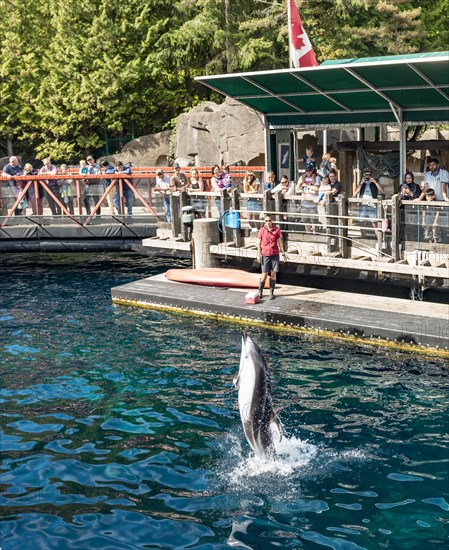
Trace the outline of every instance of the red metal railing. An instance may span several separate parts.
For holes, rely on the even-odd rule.
[[[11,181],[24,182],[13,191],[15,200],[8,210],[0,225],[1,227],[5,226],[14,214],[21,203],[27,196],[29,190],[33,187],[36,210],[39,194],[39,188],[43,189],[47,196],[51,198],[61,211],[65,215],[74,223],[83,226],[90,223],[110,194],[112,190],[116,188],[121,212],[125,212],[124,189],[131,189],[133,196],[148,213],[160,219],[152,204],[153,200],[151,183],[151,179],[156,177],[156,172],[162,169],[166,175],[173,175],[173,170],[169,167],[161,167],[146,166],[134,168],[132,174],[115,173],[111,174],[106,173],[91,175],[79,174],[79,167],[70,167],[66,173],[38,175],[25,175],[9,178],[4,174],[0,173],[0,206],[4,203],[2,183]],[[83,216],[83,199],[84,191],[83,186],[86,181],[102,180],[108,182],[103,189],[99,198],[90,213],[86,212],[87,218],[83,220],[78,220],[73,212],[72,214],[53,188],[48,182],[55,180],[64,181],[71,180],[75,183],[76,191],[74,198],[77,200],[79,216]],[[261,179],[265,167],[256,166],[252,167],[240,166],[231,166],[230,172],[238,185],[248,169],[260,174]],[[208,190],[210,187],[210,179],[212,175],[212,167],[194,167],[206,182]],[[137,188],[140,182],[145,179],[147,180],[147,189],[148,201]],[[180,168],[187,176],[193,167]],[[11,185],[8,191],[12,191]]]
[[[132,190],[133,195],[137,198],[146,211],[156,217],[159,217],[153,208],[142,195],[135,186],[142,178],[143,174],[137,173],[131,176],[126,174],[114,174],[82,175],[72,174],[14,176],[13,180],[16,182],[25,182],[24,186],[18,188],[14,203],[8,210],[6,215],[1,224],[2,227],[8,223],[9,219],[13,216],[21,201],[25,199],[30,188],[34,186],[34,198],[39,197],[39,187],[41,187],[67,217],[68,217],[75,223],[82,225],[87,225],[100,208],[110,193],[116,186],[119,194],[119,203],[123,212],[124,194],[123,192],[124,186]],[[90,181],[101,180],[108,182],[105,187],[98,201],[94,206],[92,211],[87,215],[87,219],[82,222],[77,219],[68,209],[63,200],[54,191],[53,186],[49,186],[48,182],[56,180],[61,181],[66,181],[70,179],[75,183],[76,189],[76,198],[78,202],[79,216],[83,216],[83,195],[81,186],[86,180]],[[0,180],[9,182],[10,180],[2,176]],[[134,185],[130,180],[139,179]]]

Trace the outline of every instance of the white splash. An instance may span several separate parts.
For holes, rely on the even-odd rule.
[[[288,438],[284,436],[281,442],[276,445],[276,457],[273,459],[261,459],[257,457],[252,453],[244,457],[240,445],[234,446],[234,456],[240,459],[237,464],[229,474],[229,481],[233,484],[237,484],[244,480],[257,477],[267,473],[274,476],[287,477],[304,468],[314,459],[318,451],[318,447],[308,442],[295,437]]]

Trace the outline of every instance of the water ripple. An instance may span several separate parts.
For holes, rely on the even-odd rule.
[[[2,296],[0,347],[2,366],[1,464],[0,471],[2,518],[0,529],[3,550],[41,548],[46,550],[87,549],[190,548],[198,550],[323,547],[347,550],[362,548],[445,548],[449,535],[449,506],[446,485],[449,449],[447,422],[449,411],[449,373],[443,362],[362,346],[326,342],[310,336],[275,333],[254,327],[251,334],[266,352],[271,372],[274,404],[287,431],[274,461],[262,462],[253,456],[243,434],[232,381],[240,360],[240,326],[140,309],[111,306],[109,288],[165,269],[167,262],[123,255],[44,255],[8,256],[0,273]],[[16,307],[26,299],[27,308]]]

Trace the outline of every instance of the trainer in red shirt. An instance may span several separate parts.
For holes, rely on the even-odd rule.
[[[274,299],[274,290],[276,282],[276,275],[279,270],[279,254],[282,253],[284,260],[286,259],[281,232],[279,228],[273,225],[271,217],[267,214],[264,218],[264,225],[260,230],[258,234],[258,260],[261,264],[262,275],[260,280],[259,291],[259,297],[262,298],[263,294],[263,290],[268,273],[270,274],[270,299]]]

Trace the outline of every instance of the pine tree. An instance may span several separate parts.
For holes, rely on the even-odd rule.
[[[194,80],[197,75],[288,67],[288,31],[286,1],[279,0],[126,0],[0,0],[0,7],[4,16],[0,32],[0,140],[9,144],[9,154],[13,153],[15,144],[19,152],[26,151],[27,144],[37,155],[69,160],[102,146],[105,134],[121,138],[133,126],[144,132],[158,132],[180,113],[209,96],[210,92]],[[449,41],[449,0],[297,0],[300,13],[319,60],[445,50]]]
[[[414,4],[422,10],[421,24],[423,31],[420,46],[420,51],[447,51],[449,48],[449,0],[415,0]]]
[[[52,14],[52,21],[55,31],[50,45],[43,59],[47,72],[41,83],[38,101],[41,128],[40,143],[36,148],[37,154],[41,156],[50,156],[55,159],[70,159],[80,151],[98,146],[101,142],[94,129],[98,117],[96,103],[88,92],[88,84],[91,72],[90,57],[86,55],[86,42],[89,37],[92,21],[96,12],[96,6],[88,0],[49,0],[49,7]]]
[[[318,10],[330,16],[324,20],[329,23],[328,32],[323,33],[323,29],[317,29],[317,33],[321,37],[317,41],[319,58],[324,59],[331,58],[354,57],[412,53],[419,50],[420,38],[422,34],[420,27],[421,8],[414,2],[407,0],[318,0],[310,10]],[[323,21],[322,17],[315,17],[311,16],[314,21]]]
[[[16,0],[0,0],[1,13],[5,14],[3,23],[0,27],[0,134],[7,144],[7,155],[24,152],[25,143],[36,139],[39,122],[35,107],[38,87],[44,71],[41,65],[42,53],[47,46],[48,33],[42,33],[40,29],[45,23],[43,0],[30,0],[26,3]]]

